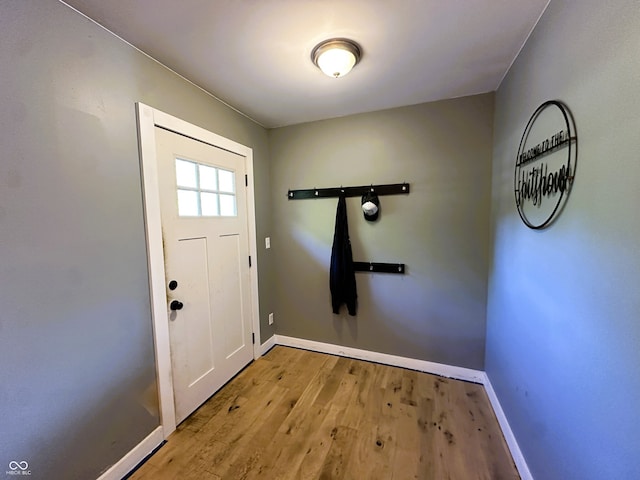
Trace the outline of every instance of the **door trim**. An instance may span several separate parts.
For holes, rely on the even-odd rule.
[[[160,412],[160,420],[165,440],[176,428],[176,423],[169,336],[169,321],[167,313],[163,243],[162,237],[155,127],[160,127],[235,153],[245,158],[245,166],[249,181],[246,192],[247,216],[250,255],[255,258],[257,250],[253,171],[253,154],[250,148],[160,111],[137,101],[136,108],[145,223],[153,332]],[[256,360],[261,355],[260,346],[259,302],[258,289],[258,263],[254,261],[250,271],[252,329],[255,336],[253,347],[253,356]]]

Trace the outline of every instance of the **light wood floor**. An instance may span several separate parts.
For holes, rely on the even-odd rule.
[[[519,477],[483,387],[475,384],[452,380],[404,369],[278,346],[249,366],[194,413],[169,438],[166,444],[130,477],[135,480],[278,479],[379,479],[488,480],[515,479]]]

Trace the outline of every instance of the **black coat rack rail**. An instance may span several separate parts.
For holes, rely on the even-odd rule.
[[[289,190],[287,196],[289,200],[297,200],[315,198],[325,198],[338,197],[343,194],[346,197],[352,197],[361,196],[369,192],[374,193],[379,196],[385,195],[410,194],[410,183],[401,183],[399,184],[373,185],[342,187],[320,188],[293,190]]]
[[[405,274],[405,264],[391,263],[367,262],[353,262],[354,267],[354,271],[359,272],[389,273],[394,274]]]

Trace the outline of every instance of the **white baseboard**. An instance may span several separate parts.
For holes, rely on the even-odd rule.
[[[126,475],[158,446],[164,441],[162,426],[158,427],[150,434],[116,463],[103,473],[100,476],[97,480],[120,480]]]
[[[318,352],[374,362],[389,365],[401,367],[437,375],[449,378],[473,382],[482,384],[486,377],[483,371],[475,370],[462,367],[451,366],[443,364],[398,356],[353,348],[303,339],[279,335],[275,335],[275,343],[279,345],[295,347]]]
[[[276,335],[272,335],[265,343],[261,344],[260,349],[260,354],[261,356],[265,354],[272,348],[276,345]]]
[[[493,388],[489,378],[485,372],[483,372],[484,379],[483,383],[491,404],[500,426],[504,437],[510,451],[515,464],[522,480],[533,480],[527,464],[517,442],[496,394]]]

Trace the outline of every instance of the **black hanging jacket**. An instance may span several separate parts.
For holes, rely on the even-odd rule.
[[[330,288],[332,300],[333,313],[338,315],[341,304],[346,303],[349,315],[356,316],[356,304],[357,296],[355,276],[351,247],[348,230],[347,214],[345,197],[341,195],[338,202],[334,235],[331,258],[330,273]]]

